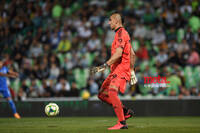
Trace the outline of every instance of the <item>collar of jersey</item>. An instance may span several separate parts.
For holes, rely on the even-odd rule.
[[[123,27],[119,27],[114,31],[116,32],[121,28]]]

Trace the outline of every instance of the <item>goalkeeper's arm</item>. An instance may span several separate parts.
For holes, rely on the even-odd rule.
[[[130,66],[131,70],[134,70],[135,58],[136,54],[135,56],[135,53],[131,47],[131,51],[129,52],[131,52],[130,57]]]
[[[123,50],[120,46],[119,48],[117,48],[115,52],[111,57],[106,63],[106,64],[110,66],[110,65],[114,64],[117,60],[121,58]]]
[[[129,52],[131,52],[130,57],[130,61],[131,75],[131,79],[130,84],[133,85],[137,83],[137,78],[135,74],[134,68],[135,60],[136,56],[132,48],[131,47],[131,51]]]
[[[108,67],[113,64],[119,59],[121,58],[123,50],[122,48],[117,48],[116,51],[107,62],[100,66],[95,67],[91,68],[90,72],[91,70],[91,74],[92,73],[100,72],[105,70],[106,68],[107,67]]]

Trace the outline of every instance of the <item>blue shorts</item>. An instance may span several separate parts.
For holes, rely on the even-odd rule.
[[[5,90],[0,90],[0,93],[4,95],[2,96],[5,98],[11,97],[10,91],[7,89]]]

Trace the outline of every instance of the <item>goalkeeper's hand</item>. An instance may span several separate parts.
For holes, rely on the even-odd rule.
[[[95,67],[92,67],[90,71],[92,74],[96,74],[95,73],[104,71],[106,68],[107,67],[109,66],[105,63],[103,65]]]
[[[132,85],[136,84],[138,80],[137,79],[136,74],[135,76],[135,71],[133,70],[131,70],[131,77],[130,84]]]

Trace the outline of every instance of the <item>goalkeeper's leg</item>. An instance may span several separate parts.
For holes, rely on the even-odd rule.
[[[134,116],[135,113],[134,112],[132,109],[128,108],[127,107],[123,105],[124,116],[126,120]]]
[[[107,104],[112,106],[112,104],[108,96],[108,88],[110,84],[112,77],[113,76],[109,75],[108,76],[104,81],[99,92],[98,97],[100,100],[106,103],[107,103]]]
[[[125,92],[127,80],[124,78],[122,78],[118,80],[117,83],[119,83],[119,91],[123,94]],[[122,105],[124,113],[124,116],[126,120],[132,117],[134,114],[133,109],[132,111],[129,107],[128,109],[125,105]]]
[[[112,104],[106,91],[99,93],[98,96],[99,99],[104,102],[111,106],[112,106]],[[125,119],[127,119],[131,118],[134,114],[133,110],[131,110],[131,109],[126,107],[126,106],[122,104],[122,106],[124,114]]]
[[[112,106],[112,104],[109,98],[108,94],[108,90],[106,87],[105,89],[101,88],[99,93],[98,96],[99,99],[104,102],[111,106]]]
[[[110,100],[112,104],[112,106],[118,119],[118,123],[112,127],[108,128],[110,130],[124,129],[128,129],[128,127],[127,127],[125,119],[123,110],[123,106],[118,96],[118,87],[116,86],[111,86],[111,88],[109,88],[108,95]]]
[[[101,101],[106,103],[111,106],[112,106],[112,103],[108,95],[108,89],[110,85],[111,79],[110,77],[112,76],[108,76],[103,83],[99,92],[98,97]],[[124,114],[125,119],[127,119],[133,116],[133,114],[134,114],[132,110],[127,108],[126,106],[122,104],[122,106]],[[123,88],[127,85],[123,83],[123,84],[120,85],[120,88]]]

